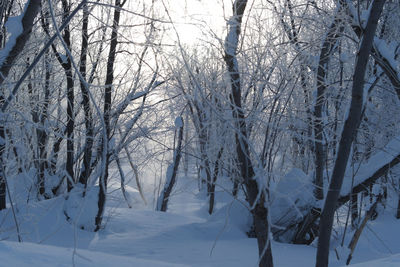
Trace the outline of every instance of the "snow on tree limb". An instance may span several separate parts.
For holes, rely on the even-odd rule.
[[[352,193],[351,184],[352,177],[351,170],[346,173],[343,186],[341,190],[340,196],[338,202],[338,207],[339,207],[349,201],[351,194],[360,193],[361,192],[367,190],[370,185],[383,176],[393,167],[400,163],[400,137],[395,137],[392,141],[388,143],[382,151],[378,153],[373,156],[365,163],[360,166],[358,171],[354,178],[353,193]]]
[[[392,84],[396,92],[399,99],[400,99],[400,79],[399,64],[397,58],[396,51],[395,47],[397,47],[399,43],[393,44],[389,44],[384,40],[375,36],[371,53],[376,62],[382,69]],[[349,0],[343,0],[339,2],[347,8],[347,12],[351,20],[350,22],[353,30],[358,37],[361,38],[364,29],[360,26],[360,22],[358,20],[357,10]]]
[[[377,0],[371,3],[371,10],[357,55],[353,76],[352,95],[348,118],[345,121],[339,144],[337,155],[331,177],[329,188],[321,215],[318,244],[316,262],[316,267],[325,267],[328,265],[331,231],[332,231],[334,215],[340,194],[344,178],[351,147],[355,138],[362,116],[364,78],[369,57],[373,45],[374,37],[378,22],[386,0]]]
[[[31,64],[19,79],[12,90],[12,91],[4,103],[1,107],[1,111],[4,112],[15,96],[23,82],[28,76],[32,69],[36,66],[47,50],[58,36],[57,34],[54,34],[47,42],[39,53],[35,58]],[[88,1],[84,0],[70,13],[70,14],[65,20],[63,24],[59,27],[59,31],[61,31],[68,25],[70,21],[83,6]],[[5,71],[8,67],[7,75],[11,68],[11,65],[4,65],[0,69],[0,86],[4,81],[6,76],[4,74],[2,70],[4,66]],[[22,42],[18,38],[16,46],[20,46]],[[26,37],[25,43],[30,35],[24,35],[25,32],[21,35]],[[23,26],[25,25],[24,19],[22,19]],[[13,62],[16,58],[16,56],[13,56]],[[39,2],[40,7],[40,1],[35,0],[35,2]],[[27,16],[28,11],[23,17]],[[18,51],[21,52],[23,47]],[[31,10],[28,6],[27,10]],[[33,23],[33,17],[32,20]]]
[[[32,29],[34,20],[40,9],[41,1],[39,0],[29,0],[25,5],[23,12],[17,17],[13,17],[11,21],[6,25],[8,30],[11,35],[7,41],[5,46],[0,52],[0,85],[2,84],[8,75],[11,68],[14,62],[18,56],[23,50],[26,43],[30,36]]]

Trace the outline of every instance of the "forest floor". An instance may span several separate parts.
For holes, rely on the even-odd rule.
[[[0,266],[157,266],[257,266],[257,248],[256,239],[249,239],[246,234],[249,224],[249,218],[247,208],[220,187],[218,189],[215,214],[208,216],[206,196],[199,192],[196,180],[180,178],[171,198],[168,213],[154,211],[153,204],[144,205],[137,190],[128,185],[127,190],[131,199],[132,209],[128,207],[116,184],[111,186],[104,220],[105,228],[95,233],[79,229],[75,222],[67,222],[64,212],[66,203],[64,197],[25,204],[20,203],[15,206],[22,244],[17,242],[17,233],[11,209],[0,212]],[[388,204],[386,210],[374,221],[368,223],[356,248],[352,261],[354,267],[391,266],[400,266],[400,222],[394,218],[394,205]],[[314,266],[316,250],[315,246],[292,245],[273,242],[272,247],[275,267],[307,267]],[[347,255],[347,249],[337,249],[337,253],[330,251],[330,266],[344,266]],[[348,233],[345,239],[345,244],[349,243],[352,233]],[[152,191],[145,194],[151,204]],[[84,210],[79,215],[83,217],[91,212]],[[340,243],[340,239],[332,241],[337,247]],[[335,233],[340,236],[341,227]],[[89,207],[96,210],[96,205]]]

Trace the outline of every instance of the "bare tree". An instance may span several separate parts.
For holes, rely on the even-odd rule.
[[[21,24],[23,30],[20,34],[13,33],[3,49],[4,53],[2,62],[0,64],[0,87],[7,77],[14,63],[19,55],[23,50],[30,36],[35,18],[40,10],[40,5],[41,1],[37,0],[32,0],[27,3],[21,21],[15,22]],[[2,141],[0,144],[0,209],[6,208],[6,179],[4,175],[4,170],[5,168],[3,160],[6,136],[4,125],[4,115],[3,118],[0,122],[0,137]],[[7,102],[4,93],[5,93],[4,89],[3,92],[0,96],[1,112],[5,112]]]
[[[91,167],[92,153],[94,134],[93,118],[92,113],[90,102],[90,97],[87,86],[84,81],[80,81],[80,86],[82,94],[82,102],[84,110],[85,120],[85,126],[86,130],[85,135],[85,144],[83,160],[81,171],[79,178],[79,182],[87,187],[87,183],[89,176]],[[88,29],[89,11],[87,5],[83,6],[82,31],[82,41],[81,45],[80,66],[79,70],[83,78],[86,80],[87,68],[88,41],[89,37],[88,33]]]
[[[364,80],[366,68],[373,43],[373,39],[375,35],[375,31],[385,2],[384,0],[377,0],[372,3],[371,10],[360,46],[354,71],[353,79],[352,98],[349,113],[344,125],[341,137],[336,161],[333,170],[330,184],[321,217],[318,244],[316,267],[328,266],[328,262],[330,239],[333,222],[333,218],[341,188],[352,144],[361,120],[362,109],[364,104],[364,97],[363,99],[365,81]]]
[[[102,144],[102,148],[106,156],[104,174],[100,178],[99,183],[100,187],[99,191],[98,210],[95,222],[96,226],[96,231],[100,229],[104,210],[105,206],[107,187],[107,183],[109,174],[109,160],[111,155],[109,152],[109,140],[111,137],[111,124],[110,126],[112,98],[111,100],[113,80],[114,82],[114,66],[116,55],[116,50],[118,42],[117,38],[118,36],[118,30],[121,12],[120,8],[124,5],[126,1],[115,0],[115,7],[113,19],[110,47],[107,62],[106,79],[105,83],[104,96],[104,121],[106,134],[103,138]]]
[[[259,266],[273,266],[271,247],[271,243],[269,239],[268,210],[266,206],[267,197],[266,192],[266,188],[262,188],[255,179],[254,167],[250,155],[248,132],[247,126],[242,104],[241,80],[236,55],[241,29],[241,25],[247,3],[247,0],[238,0],[233,2],[233,14],[228,22],[229,26],[227,36],[225,40],[225,60],[229,74],[231,83],[231,104],[233,116],[235,123],[235,127],[234,131],[236,142],[236,149],[237,157],[241,172],[242,179],[247,191],[248,201],[252,210],[254,222],[255,232],[257,239],[259,251]]]
[[[169,199],[173,188],[176,182],[176,180],[178,169],[182,155],[183,128],[184,127],[183,118],[178,116],[175,121],[175,126],[178,133],[177,140],[176,148],[174,148],[173,157],[172,163],[168,166],[166,176],[166,180],[164,188],[161,193],[158,199],[157,206],[157,210],[165,212],[167,210],[168,204]]]
[[[315,184],[314,195],[317,201],[322,201],[324,197],[323,191],[324,181],[324,170],[326,162],[326,142],[323,135],[324,128],[323,113],[323,109],[326,99],[326,92],[328,85],[327,76],[329,65],[329,61],[335,46],[337,46],[338,40],[343,29],[343,24],[342,20],[343,14],[343,7],[339,6],[339,8],[332,23],[329,28],[328,32],[322,46],[318,63],[316,83],[317,89],[317,93],[316,102],[314,108],[313,127],[315,142],[314,146],[315,152],[315,171],[314,186]],[[313,207],[300,226],[294,238],[294,243],[305,243],[310,242],[314,239],[312,237],[305,239],[306,235],[311,232],[310,230],[316,219],[320,216],[321,210],[319,207]]]

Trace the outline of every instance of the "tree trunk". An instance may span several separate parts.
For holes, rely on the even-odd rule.
[[[313,138],[312,134],[313,130],[313,123],[311,107],[311,93],[307,81],[307,64],[304,59],[304,58],[300,52],[302,49],[298,37],[299,34],[298,29],[295,24],[294,8],[291,0],[286,0],[287,9],[289,10],[290,23],[285,23],[283,17],[281,17],[281,22],[287,35],[288,35],[289,40],[295,48],[295,49],[299,54],[299,69],[300,82],[304,97],[304,104],[306,115],[306,130],[301,130],[300,134],[301,138],[296,138],[300,147],[298,154],[300,154],[301,168],[304,173],[308,174],[310,164],[307,153],[311,151],[315,150],[313,142],[311,141]],[[320,188],[319,190],[317,186],[316,192],[319,194]]]
[[[350,203],[351,217],[351,225],[353,229],[355,229],[358,223],[358,215],[359,217],[358,210],[358,194],[353,191],[355,190],[352,190]]]
[[[336,209],[337,203],[341,188],[352,144],[361,120],[361,114],[363,106],[363,93],[365,81],[364,80],[365,73],[378,21],[384,5],[385,0],[377,0],[372,3],[371,11],[358,53],[353,79],[352,97],[349,114],[344,125],[340,142],[338,152],[333,171],[329,188],[322,213],[320,225],[316,263],[316,267],[327,267],[328,265],[330,240],[333,222],[334,213]]]
[[[237,158],[240,168],[241,175],[247,192],[248,200],[250,207],[254,207],[252,211],[254,222],[255,230],[259,251],[259,267],[273,267],[273,262],[271,248],[271,243],[269,237],[268,210],[265,205],[266,199],[266,195],[265,188],[259,188],[258,184],[254,179],[255,174],[250,157],[249,142],[244,112],[242,108],[241,97],[241,82],[236,54],[241,30],[241,24],[245,9],[247,4],[247,0],[236,0],[233,4],[233,16],[228,20],[229,25],[228,32],[225,42],[225,61],[230,76],[231,90],[232,93],[230,98],[233,116],[235,123],[235,134]]]
[[[398,194],[398,202],[397,211],[396,218],[399,219],[400,219],[400,193],[399,193]],[[398,187],[399,192],[400,192],[400,179],[398,181],[399,185],[399,189]]]
[[[345,195],[340,196],[338,200],[337,208],[344,204],[350,200],[352,194],[357,194],[363,192],[370,191],[370,186],[374,184],[377,180],[387,174],[388,171],[393,167],[400,163],[400,154],[394,156],[392,160],[381,167],[377,170],[369,177],[368,177],[360,183],[353,187],[352,193]]]
[[[400,219],[400,193],[398,193],[398,202],[397,211],[396,218],[399,219]],[[400,192],[400,180],[399,183],[399,189],[398,189]]]
[[[104,120],[106,136],[104,136],[103,145],[102,149],[106,151],[106,154],[104,170],[104,174],[100,176],[99,181],[99,187],[98,212],[95,221],[96,227],[95,231],[98,231],[100,229],[105,206],[106,198],[107,185],[109,173],[108,174],[110,154],[109,151],[108,142],[111,136],[111,127],[110,123],[112,95],[112,86],[114,78],[114,66],[116,55],[116,48],[118,43],[117,39],[121,8],[126,1],[125,0],[122,4],[120,0],[115,0],[115,7],[113,19],[110,48],[107,61],[106,78],[104,92]]]
[[[51,75],[50,70],[51,68],[50,63],[48,60],[48,53],[46,53],[44,61],[45,61],[45,75],[44,98],[44,105],[41,111],[40,125],[41,129],[37,129],[38,146],[39,152],[39,175],[40,183],[42,186],[40,193],[41,195],[45,194],[45,175],[44,177],[45,170],[48,166],[47,161],[47,153],[46,146],[48,142],[48,133],[45,128],[45,124],[47,120],[48,116],[48,108],[50,100],[50,81]]]
[[[329,29],[321,49],[317,73],[317,96],[314,111],[314,117],[313,128],[315,139],[314,149],[315,155],[315,161],[314,196],[317,201],[322,201],[324,196],[323,192],[324,178],[324,169],[326,158],[326,146],[323,139],[323,107],[325,103],[325,94],[327,87],[326,77],[328,72],[328,65],[332,50],[336,45],[341,32],[343,31],[343,27],[339,27],[342,18],[341,9],[339,9]],[[299,244],[308,244],[312,242],[316,233],[312,233],[312,228],[316,220],[321,214],[321,208],[316,206],[312,208],[310,212],[299,226],[296,234],[292,243]],[[309,238],[306,238],[307,234],[309,234]]]
[[[66,70],[67,80],[67,129],[67,155],[66,164],[67,182],[68,192],[73,188],[74,180],[74,88],[74,84],[72,71],[72,67]]]
[[[332,51],[336,45],[341,32],[343,31],[343,26],[340,26],[343,15],[340,8],[334,19],[334,20],[329,29],[321,49],[317,72],[317,94],[316,103],[314,109],[314,122],[315,148],[315,189],[314,193],[317,200],[322,200],[324,196],[323,191],[323,175],[326,156],[325,147],[323,137],[323,107],[325,103],[325,95],[328,85],[326,80],[328,71],[328,66]]]
[[[166,183],[164,189],[161,194],[157,202],[157,210],[161,211],[166,212],[168,205],[169,198],[173,188],[176,182],[177,173],[181,158],[182,154],[183,129],[183,120],[181,116],[176,119],[176,125],[175,125],[178,129],[178,140],[177,147],[175,148],[173,160],[172,164],[168,166],[166,177]]]
[[[15,61],[24,48],[26,43],[30,36],[32,29],[34,20],[40,9],[41,0],[30,0],[26,5],[24,13],[21,21],[23,30],[22,33],[17,36],[11,36],[11,38],[15,40],[9,40],[6,44],[4,49],[9,49],[9,52],[4,59],[0,64],[0,87],[7,77]],[[3,159],[5,148],[5,123],[2,118],[0,121],[0,210],[5,209],[6,207],[6,180],[4,172],[4,163]],[[5,102],[4,89],[0,95],[1,110],[4,112],[6,101]]]
[[[211,187],[211,170],[210,165],[209,158],[207,154],[207,148],[209,136],[207,131],[209,130],[206,126],[207,120],[203,106],[195,100],[190,100],[192,101],[188,101],[188,105],[189,111],[192,117],[192,120],[196,130],[198,137],[199,146],[200,152],[200,160],[199,173],[198,171],[199,177],[199,185],[206,183],[207,187],[207,195],[209,195]],[[182,90],[185,95],[187,93],[183,90]]]
[[[221,147],[218,153],[217,158],[215,162],[214,171],[210,190],[209,195],[209,211],[208,211],[210,215],[213,213],[215,201],[215,189],[216,181],[218,177],[219,173],[220,165],[221,158],[223,153],[224,147]]]
[[[377,199],[367,212],[361,224],[354,234],[352,239],[348,247],[350,250],[350,252],[346,261],[346,265],[350,265],[349,264],[352,258],[352,256],[358,241],[360,237],[362,232],[365,227],[368,220],[372,219],[373,215],[376,213],[376,209],[379,202],[381,201],[382,195],[379,195]]]
[[[73,188],[74,180],[74,129],[75,125],[74,106],[74,80],[72,66],[72,60],[68,55],[66,58],[62,58],[59,53],[55,44],[53,42],[51,45],[53,52],[57,59],[57,60],[64,70],[66,76],[67,84],[66,90],[67,92],[67,118],[66,133],[67,141],[66,164],[67,186],[68,192]],[[65,51],[66,50],[71,51],[71,42],[70,29],[67,24],[64,29],[62,38]],[[62,0],[63,16],[63,23],[66,23],[70,15],[70,6],[66,0]],[[49,29],[49,25],[46,18],[42,15],[42,27],[46,34],[50,37]]]
[[[91,107],[90,104],[89,89],[83,80],[81,81],[80,86],[82,94],[82,102],[84,111],[85,119],[85,125],[86,131],[85,136],[84,153],[82,166],[81,171],[79,178],[79,182],[87,186],[88,179],[90,174],[91,166],[92,153],[94,133],[93,127]],[[82,40],[80,61],[80,65],[79,70],[83,78],[86,79],[86,70],[88,38],[88,25],[89,13],[87,5],[84,5],[83,8],[82,31]]]
[[[380,66],[390,81],[396,92],[398,99],[400,99],[400,78],[399,73],[396,68],[396,67],[391,64],[390,59],[388,60],[385,56],[381,54],[379,48],[375,46],[372,47],[371,55],[375,60],[376,64]],[[354,32],[361,40],[364,31],[358,23],[355,23],[351,22],[351,25]],[[348,8],[348,14],[354,21],[359,20],[356,18],[352,18],[353,15],[350,8]],[[339,0],[340,4],[344,6],[348,5],[345,0]]]
[[[67,182],[68,191],[72,190],[75,177],[74,176],[74,129],[75,125],[74,106],[74,82],[71,59],[68,57],[66,63],[62,63],[63,68],[64,68],[67,80],[67,151],[66,168],[66,172],[68,177]],[[71,51],[71,47],[70,32],[69,25],[64,30],[63,39],[67,47],[65,49]],[[62,3],[64,13],[63,16],[63,21],[69,16],[70,10],[69,3],[65,0],[63,0]]]

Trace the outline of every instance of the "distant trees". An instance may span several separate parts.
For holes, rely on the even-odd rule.
[[[146,96],[164,83],[158,79],[158,69],[156,60],[149,64],[155,54],[156,40],[153,3],[143,5],[143,12],[149,15],[139,16],[143,23],[137,26],[137,36],[145,37],[141,45],[133,46],[130,39],[125,36],[123,42],[118,40],[117,33],[126,26],[119,26],[119,16],[125,24],[126,17],[120,14],[125,1],[100,5],[83,1],[77,4],[72,1],[46,2],[41,5],[36,1],[30,1],[22,16],[21,32],[15,31],[7,32],[6,49],[3,49],[4,59],[2,81],[3,85],[2,104],[4,114],[2,126],[3,140],[1,154],[3,176],[9,175],[12,185],[21,185],[20,176],[30,177],[22,187],[16,188],[13,197],[14,201],[20,198],[50,198],[68,191],[78,190],[84,197],[87,188],[99,183],[99,213],[92,229],[100,229],[106,196],[106,189],[108,177],[108,166],[131,151],[130,144],[143,136],[147,137],[155,127],[149,119],[145,124],[140,118],[146,114]],[[18,17],[11,17],[22,12],[15,3],[7,2],[1,14],[18,26]],[[123,62],[119,54],[136,54],[128,61]],[[2,179],[3,196],[1,208],[5,208],[5,179]],[[109,48],[108,62],[104,63],[105,48]],[[14,88],[8,89],[15,79],[17,82]],[[99,93],[98,87],[104,88],[103,95]],[[99,108],[100,104],[104,104],[104,111]],[[135,158],[129,155],[130,163]],[[19,29],[13,26],[6,29]],[[21,115],[30,113],[31,117]],[[28,41],[29,34],[34,36]],[[116,68],[117,61],[121,68]],[[141,123],[140,129],[135,127]]]
[[[358,25],[365,27],[367,19],[367,3],[360,4],[357,8],[347,1],[341,1],[331,6],[329,3],[316,3],[312,1],[281,1],[275,2],[267,1],[270,5],[277,23],[285,34],[284,40],[277,38],[277,44],[289,47],[289,51],[276,50],[280,57],[280,69],[285,69],[291,79],[280,78],[281,84],[284,79],[296,89],[292,91],[285,117],[292,116],[287,122],[290,126],[287,132],[293,148],[286,150],[291,161],[282,162],[282,166],[297,167],[313,176],[315,202],[309,204],[308,210],[297,223],[291,222],[285,231],[276,230],[294,243],[310,243],[317,236],[320,214],[329,178],[329,174],[338,155],[338,141],[347,113],[343,112],[352,98],[348,92],[352,86],[354,67],[353,60],[358,50],[357,43],[363,31]],[[386,53],[374,53],[378,47],[377,43],[382,37],[375,36],[372,51],[373,60],[367,66],[365,79],[366,83],[365,88],[367,102],[362,111],[363,117],[355,143],[352,147],[349,163],[357,175],[358,166],[367,160],[391,139],[389,138],[381,145],[372,132],[376,132],[377,128],[382,129],[374,119],[378,111],[376,108],[381,107],[380,102],[390,96],[380,89],[396,90],[396,82],[391,73],[397,73],[390,66],[395,61],[375,57]],[[392,5],[387,3],[379,20],[377,34],[383,36],[382,32],[390,31],[387,27],[385,12],[389,9],[394,10]],[[313,158],[315,162],[298,162],[305,158],[304,150]],[[386,131],[393,139],[392,127],[388,126]],[[362,184],[373,176],[361,179]],[[386,169],[384,164],[375,170],[377,174],[379,168]],[[359,179],[353,186],[359,188]],[[352,202],[357,206],[355,194]],[[304,134],[311,132],[306,128],[312,128],[311,135]],[[392,122],[392,126],[397,127],[397,122]],[[393,62],[388,65],[383,62]],[[298,101],[304,97],[304,102]],[[384,71],[390,67],[391,71]],[[392,38],[390,42],[396,43]],[[291,72],[298,69],[297,73]]]
[[[186,168],[192,164],[198,167],[199,188],[206,191],[208,213],[212,214],[216,208],[218,190],[232,191],[233,196],[243,201],[252,212],[254,224],[248,235],[258,238],[260,266],[273,266],[270,233],[279,241],[309,244],[319,235],[317,266],[327,266],[333,214],[347,203],[351,208],[352,225],[356,229],[362,207],[360,194],[366,192],[374,199],[372,185],[379,182],[385,190],[393,184],[398,190],[398,182],[383,179],[400,160],[399,151],[386,152],[396,139],[400,124],[399,25],[400,5],[392,1],[339,1],[323,2],[304,0],[255,1],[250,8],[246,0],[236,0],[228,14],[226,31],[219,35],[213,32],[214,38],[188,46],[180,44],[170,47],[175,40],[168,27],[174,22],[162,19],[169,16],[167,5],[156,1],[133,2],[118,0],[101,2],[49,1],[7,1],[0,8],[0,21],[2,26],[0,62],[1,107],[0,136],[0,209],[6,208],[6,181],[13,185],[9,200],[40,200],[62,195],[79,194],[82,198],[90,188],[98,190],[97,215],[89,229],[101,230],[107,192],[115,168],[124,197],[130,202],[125,187],[125,164],[131,168],[140,190],[138,169],[145,168],[138,161],[152,161],[161,170],[163,164],[157,161],[160,154],[166,157],[170,167],[158,182],[167,178],[157,208],[165,211],[173,190],[174,180],[180,175],[179,162],[183,156]],[[294,187],[305,188],[298,195],[283,197],[285,179],[295,183]],[[380,153],[386,153],[383,161],[372,162]],[[368,174],[359,170],[367,163],[371,169]],[[172,127],[172,120],[186,116],[184,128],[182,118]],[[176,132],[173,145],[171,132]]]
[[[384,117],[382,110],[384,101],[398,102],[387,91],[397,92],[397,54],[395,46],[398,41],[389,28],[387,22],[399,5],[377,1],[361,3],[357,6],[345,0],[334,3],[317,3],[313,1],[283,1],[257,2],[246,18],[246,24],[238,26],[235,14],[245,6],[245,1],[234,1],[233,17],[228,20],[227,36],[222,49],[229,79],[222,78],[232,89],[228,103],[221,94],[217,105],[206,98],[193,97],[186,89],[182,90],[191,103],[205,99],[193,109],[206,113],[207,122],[204,128],[209,130],[215,119],[211,114],[217,114],[228,127],[236,133],[236,156],[224,161],[225,170],[241,169],[238,181],[244,186],[245,195],[249,201],[252,195],[246,181],[254,182],[253,177],[259,182],[256,172],[264,175],[262,179],[266,184],[277,184],[287,171],[293,168],[299,168],[312,180],[314,196],[313,200],[299,207],[301,214],[285,222],[272,218],[272,231],[277,239],[297,243],[310,243],[319,235],[318,228],[328,230],[326,214],[332,214],[345,203],[352,203],[352,217],[355,222],[358,216],[356,212],[360,205],[357,195],[364,190],[373,193],[367,188],[385,175],[398,161],[397,152],[380,165],[372,166],[372,174],[363,176],[357,173],[358,168],[385,146],[395,135],[393,130],[398,128],[398,120],[386,118],[392,122],[376,120],[377,113]],[[366,61],[353,64],[362,47],[365,41],[365,28],[375,15],[377,35],[369,35],[372,59],[368,61],[368,56],[361,56]],[[332,197],[332,188],[325,194],[328,184],[336,181],[335,163],[342,159],[342,171],[347,167],[346,180],[353,178],[353,182],[346,181],[346,189],[340,194],[340,186],[335,188],[336,196]],[[204,63],[194,67],[188,63],[191,82],[180,80],[180,88],[201,88],[198,73],[205,73],[204,67],[209,67]],[[199,142],[198,150],[203,162],[201,167],[206,169],[203,179],[210,180],[212,163],[206,163],[210,157]],[[355,105],[355,101],[359,101],[355,122],[346,120],[352,116],[347,107]],[[343,137],[342,128],[352,132],[345,145],[339,142]],[[227,139],[228,135],[219,136],[220,143],[231,144]],[[231,118],[221,111],[231,107],[233,111]],[[349,88],[356,88],[363,96],[351,94]],[[270,208],[274,211],[274,192],[272,192],[272,202]],[[257,201],[264,191],[258,190]],[[349,158],[342,155],[344,147]],[[206,97],[219,94],[205,93]],[[322,206],[331,205],[331,211]],[[278,225],[285,229],[274,229]],[[206,141],[213,144],[213,138]],[[378,15],[382,7],[382,16]],[[241,38],[234,39],[240,34]],[[398,113],[387,106],[393,112]]]

